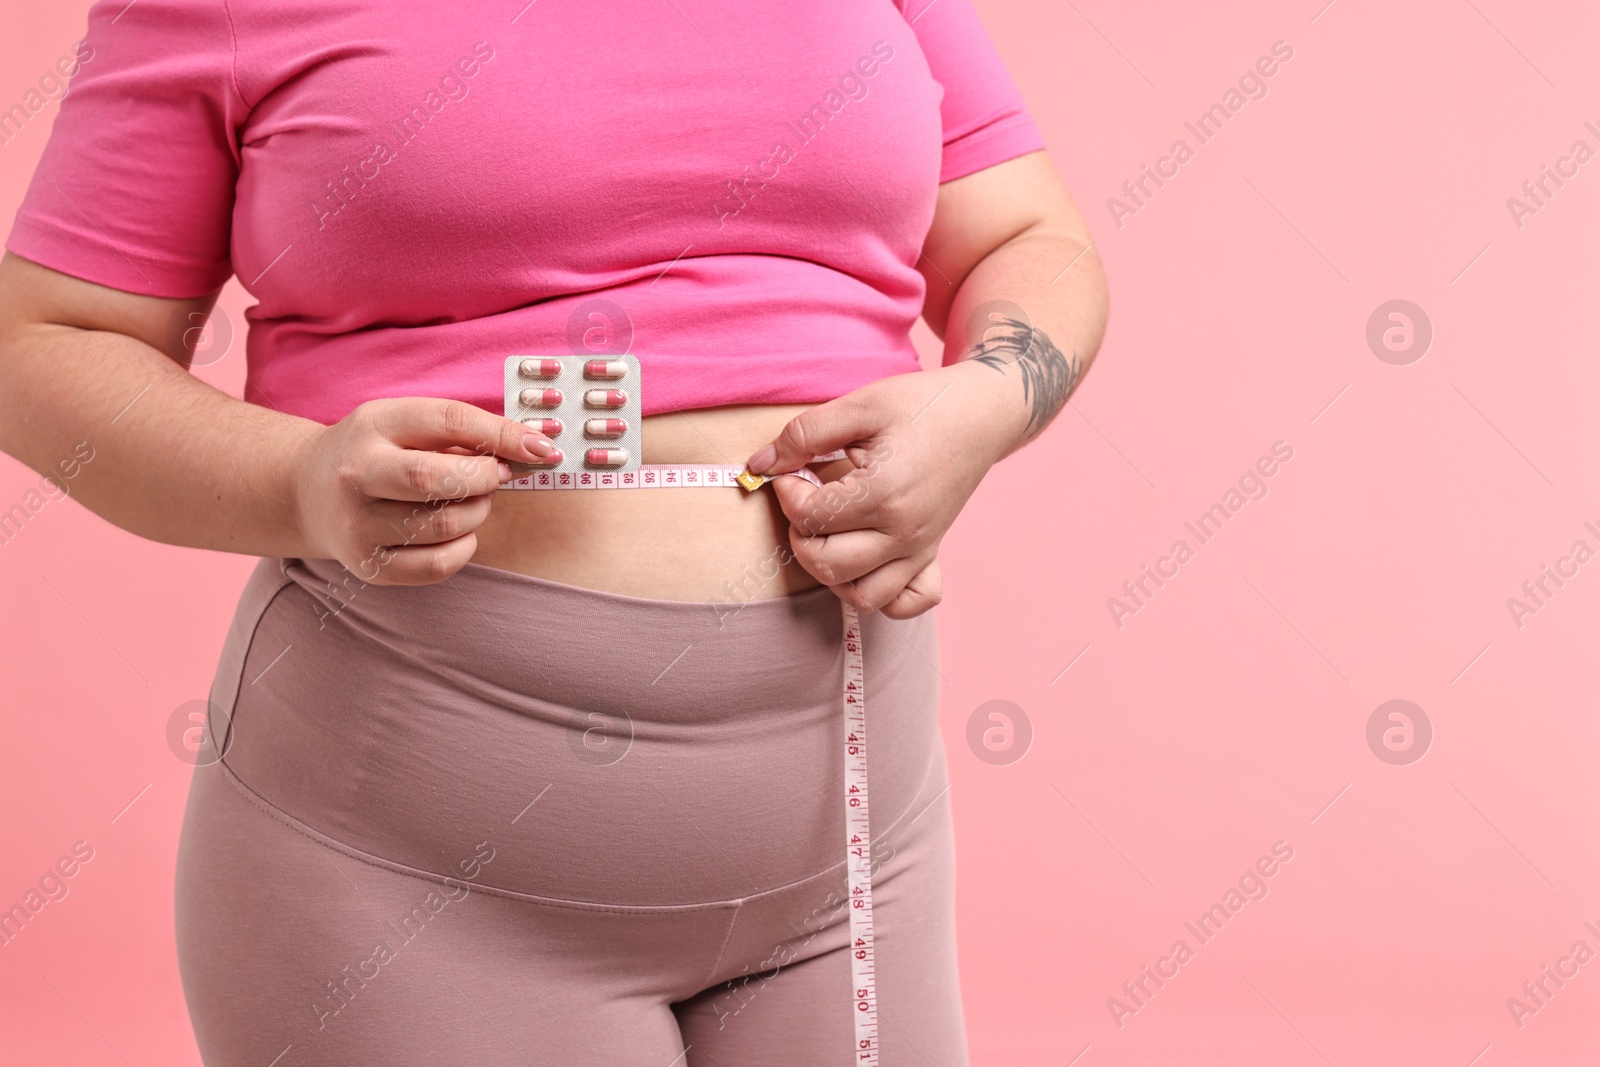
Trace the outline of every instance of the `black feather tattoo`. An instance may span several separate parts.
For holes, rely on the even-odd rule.
[[[997,322],[995,329],[1001,331],[975,345],[972,360],[1004,374],[1007,367],[1014,366],[1020,371],[1025,403],[1030,406],[1024,441],[1030,440],[1043,430],[1064,405],[1081,376],[1082,364],[1076,352],[1068,359],[1043,332],[1013,318],[1004,318]]]

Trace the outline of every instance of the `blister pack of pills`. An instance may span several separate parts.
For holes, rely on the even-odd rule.
[[[636,357],[630,355],[568,356],[511,356],[505,360],[505,415],[549,436],[558,450],[545,464],[511,463],[514,481],[538,488],[592,488],[640,467],[642,450],[640,366]]]

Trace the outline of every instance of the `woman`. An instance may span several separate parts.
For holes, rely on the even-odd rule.
[[[195,769],[177,868],[177,944],[189,1011],[206,1064],[856,1063],[842,847],[841,600],[860,610],[869,702],[877,1004],[884,1063],[966,1063],[954,945],[952,840],[934,663],[939,541],[989,467],[1045,429],[1093,358],[1105,323],[1104,285],[1084,225],[1043,153],[1043,141],[967,0],[774,4],[699,0],[378,5],[360,0],[117,0],[94,7],[79,71],[0,263],[0,447],[42,472],[91,441],[70,489],[123,529],[168,543],[258,555],[215,676],[210,757]],[[641,361],[645,463],[747,463],[754,473],[793,471],[838,448],[849,458],[814,465],[827,490],[784,476],[759,491],[497,492],[513,464],[540,463],[557,444],[500,413],[507,356],[626,351]],[[252,294],[244,401],[189,376],[193,331],[233,272]],[[943,367],[920,372],[908,334],[919,313],[945,341]]]

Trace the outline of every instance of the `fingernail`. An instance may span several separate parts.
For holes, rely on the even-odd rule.
[[[776,450],[775,445],[768,445],[751,457],[747,464],[747,468],[753,473],[765,473],[770,466],[776,461]]]
[[[537,457],[547,457],[556,451],[553,443],[543,436],[532,434],[525,436],[524,446],[527,451]]]
[[[511,479],[512,474],[512,470],[509,464],[502,460],[497,462],[498,477],[500,482],[505,482]]]

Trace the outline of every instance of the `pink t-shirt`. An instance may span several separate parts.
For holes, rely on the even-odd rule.
[[[502,412],[502,362],[509,354],[634,352],[641,362],[645,414],[737,403],[819,402],[919,365],[908,337],[925,295],[916,266],[941,183],[1044,147],[1042,138],[968,0],[534,0],[389,0],[102,0],[89,13],[90,56],[74,79],[6,246],[18,255],[65,273],[129,292],[181,298],[216,290],[234,273],[258,302],[249,309],[247,400],[331,424],[368,398],[449,396]]]

